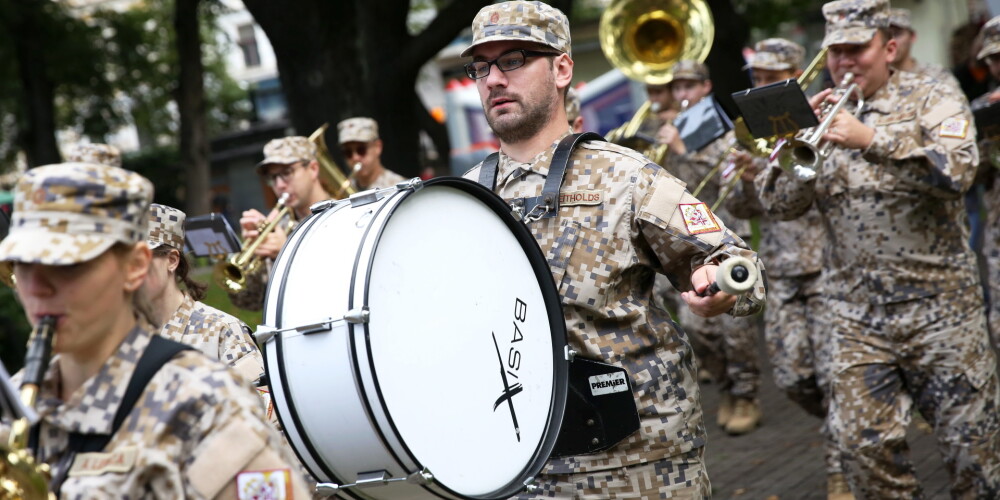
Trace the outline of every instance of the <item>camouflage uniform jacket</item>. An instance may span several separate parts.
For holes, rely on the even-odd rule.
[[[811,207],[803,216],[787,221],[769,217],[761,204],[754,183],[742,181],[736,181],[724,204],[729,213],[740,219],[758,218],[760,234],[760,239],[758,251],[760,259],[766,263],[768,278],[775,278],[805,276],[822,271],[822,249],[826,240],[822,220],[815,207]],[[766,167],[767,159],[753,156],[750,160],[762,171]]]
[[[735,142],[735,135],[732,130],[699,150],[678,154],[673,150],[669,150],[664,161],[664,168],[687,185],[688,190],[693,192],[716,165],[728,155],[728,150]],[[698,195],[698,199],[703,201],[711,207],[717,201],[724,186],[718,169],[712,176]],[[723,207],[718,212],[727,223],[730,229],[744,238],[748,238],[751,234],[749,222],[734,217]]]
[[[699,388],[694,377],[692,353],[688,339],[663,310],[651,305],[654,272],[665,274],[683,290],[689,290],[692,270],[717,258],[738,254],[756,260],[756,254],[712,216],[701,227],[697,221],[685,222],[684,208],[705,207],[690,195],[676,179],[635,151],[601,141],[588,141],[578,145],[565,174],[558,216],[532,222],[528,225],[545,255],[560,293],[570,345],[582,356],[624,367],[631,374],[641,421],[639,431],[608,451],[591,455],[550,460],[548,473],[573,473],[608,469],[666,459],[705,445],[705,431],[701,413]],[[557,142],[527,163],[520,163],[501,153],[495,191],[506,200],[540,195]],[[730,313],[741,316],[759,312],[765,300],[763,278],[758,276],[758,286],[740,298]],[[466,173],[467,178],[478,180],[480,166]]]
[[[406,179],[400,175],[384,167],[383,171],[369,186],[362,188],[357,184],[357,179],[352,180],[356,190],[378,189],[392,187],[401,182],[405,181]]]
[[[930,77],[936,80],[950,85],[961,93],[961,86],[954,74],[943,66],[931,63],[916,61],[916,65],[913,71],[913,73]]]
[[[185,294],[184,300],[172,317],[164,324],[159,333],[166,338],[195,347],[213,359],[217,359],[231,366],[248,382],[256,380],[264,371],[261,353],[253,341],[249,327],[233,316],[195,300]]]
[[[978,284],[977,261],[969,246],[963,195],[972,183],[978,158],[971,113],[964,97],[948,85],[916,74],[896,71],[867,101],[860,117],[864,124],[875,129],[875,136],[866,151],[835,148],[813,181],[801,182],[772,164],[756,180],[759,194],[769,212],[788,219],[805,213],[814,201],[824,220],[829,237],[824,256],[825,294],[847,302],[894,303],[928,296]]]
[[[277,475],[290,483],[289,488],[299,498],[309,498],[309,492],[292,456],[283,445],[277,429],[265,423],[260,401],[248,384],[235,378],[226,366],[195,351],[186,351],[169,360],[153,377],[120,428],[100,454],[78,454],[61,488],[61,498],[237,498],[237,482],[260,477],[260,471],[282,470]],[[139,358],[153,337],[143,327],[136,327],[101,368],[65,401],[59,399],[60,357],[55,355],[43,381],[36,407],[42,419],[39,437],[39,459],[53,467],[53,477],[61,477],[67,470],[69,434],[73,432],[109,434],[114,417]],[[0,435],[8,433],[8,428],[0,425]]]
[[[269,258],[263,260],[263,265],[259,266],[256,272],[249,273],[245,278],[246,281],[244,289],[236,292],[227,291],[232,304],[241,309],[252,311],[258,311],[263,309],[268,280],[273,260]],[[291,221],[287,222],[283,221],[279,227],[286,228],[288,235],[293,231],[300,221]]]

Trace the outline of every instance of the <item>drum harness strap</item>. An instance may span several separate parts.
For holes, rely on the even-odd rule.
[[[90,453],[102,451],[119,429],[144,391],[150,380],[161,368],[166,363],[176,355],[185,350],[193,350],[191,346],[170,340],[154,334],[139,360],[128,385],[122,401],[117,411],[109,434],[86,434],[78,432],[70,433],[67,454],[63,460],[66,464],[59,476],[52,479],[51,491],[58,496],[60,488],[73,464],[78,453]],[[40,427],[37,423],[32,429],[29,439],[29,446],[37,452],[39,441]]]
[[[555,150],[543,188],[541,196],[522,198],[516,198],[508,201],[513,210],[513,214],[522,220],[526,224],[544,218],[550,218],[557,215],[559,206],[559,193],[572,152],[580,142],[587,140],[595,140],[604,141],[603,137],[593,132],[586,132],[567,136],[560,141]],[[483,161],[478,182],[482,185],[495,192],[499,161],[499,152],[494,152]],[[530,207],[526,212],[525,207]]]

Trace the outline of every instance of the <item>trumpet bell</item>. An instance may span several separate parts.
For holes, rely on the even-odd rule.
[[[673,77],[672,68],[677,61],[687,59],[703,61],[710,51],[714,37],[714,24],[711,12],[704,0],[619,0],[612,3],[602,15],[599,27],[599,38],[602,49],[608,61],[631,79],[651,84],[662,84],[670,82]]]

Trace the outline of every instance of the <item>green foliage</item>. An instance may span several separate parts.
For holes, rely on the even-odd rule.
[[[226,292],[211,279],[212,271],[212,263],[205,259],[198,259],[205,266],[194,268],[191,274],[192,278],[205,283],[209,284],[205,297],[201,302],[237,317],[255,331],[261,322],[262,314],[260,311],[249,311],[237,308],[231,302]]]
[[[141,174],[152,182],[155,187],[154,202],[174,207],[182,207],[184,198],[185,172],[180,160],[180,155],[176,148],[170,147],[157,147],[143,150],[135,154],[126,155],[123,159],[123,167]]]
[[[819,15],[822,5],[828,0],[731,0],[734,8],[747,22],[751,27],[768,36],[780,36],[782,24],[795,21],[801,25],[803,21]]]

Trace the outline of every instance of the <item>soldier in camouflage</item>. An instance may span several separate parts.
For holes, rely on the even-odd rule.
[[[78,143],[67,150],[66,159],[67,162],[78,162],[105,165],[117,167],[122,167],[121,153],[117,148],[108,144],[96,143]]]
[[[575,133],[579,133],[584,131],[584,121],[581,112],[581,105],[579,92],[572,87],[567,87],[565,99],[565,108],[568,122],[571,130]]]
[[[767,158],[753,155],[741,148],[728,157],[733,166],[729,179],[723,174],[722,184],[732,187],[724,205],[733,216],[743,219],[757,217],[761,238],[758,250],[761,258],[768,266],[768,303],[765,312],[765,339],[775,383],[791,399],[809,413],[820,418],[826,418],[829,348],[828,335],[818,322],[822,306],[819,277],[822,266],[822,247],[825,236],[818,212],[813,208],[797,219],[784,221],[768,217],[758,199],[754,183],[755,176],[767,166]],[[757,42],[752,61],[748,65],[755,88],[799,77],[805,53],[804,47],[786,39],[772,38]],[[824,452],[827,473],[828,496],[829,500],[846,500],[852,498],[842,473],[838,447],[824,427],[827,441]]]
[[[961,89],[959,82],[949,70],[939,65],[931,63],[918,61],[912,56],[912,49],[917,37],[917,32],[912,28],[910,10],[903,8],[891,8],[889,15],[890,30],[897,45],[897,54],[892,66],[896,69],[930,77],[952,86],[957,89]]]
[[[691,350],[686,334],[671,321],[666,311],[651,305],[653,275],[666,273],[683,289],[682,300],[699,314],[710,316],[725,313],[741,316],[759,312],[766,297],[761,272],[753,276],[754,288],[742,295],[698,295],[714,278],[718,262],[738,255],[756,261],[756,254],[712,214],[706,205],[690,195],[676,178],[634,151],[601,141],[583,141],[572,154],[560,190],[560,205],[556,215],[527,223],[547,258],[560,293],[571,347],[581,356],[624,367],[632,377],[641,421],[639,431],[605,452],[550,460],[538,478],[538,497],[613,498],[700,498],[712,495],[703,459],[706,435]],[[501,142],[495,191],[506,200],[540,194],[558,142],[570,134],[563,101],[565,87],[571,83],[573,70],[568,20],[562,12],[541,2],[511,1],[484,7],[473,20],[473,42],[461,55],[474,58],[465,70],[476,82],[487,120]],[[482,164],[467,172],[466,178],[480,179]]]
[[[990,302],[988,313],[990,331],[994,349],[1000,349],[1000,184],[997,180],[1000,163],[1000,124],[979,131],[980,164],[979,173],[979,180],[990,188],[983,192],[983,201],[986,207],[986,218],[984,226],[983,252],[986,263]],[[985,61],[994,79],[1000,81],[1000,15],[989,20],[980,31],[983,45],[976,57]],[[970,103],[973,110],[981,109],[1000,101],[1000,90],[994,90],[976,98]]]
[[[753,431],[759,424],[762,416],[757,396],[760,382],[759,355],[759,319],[725,316],[706,318],[693,314],[686,308],[677,308],[678,320],[691,337],[698,359],[719,385],[721,396],[716,422],[729,434],[740,435]],[[708,181],[697,197],[712,206],[718,198],[722,188],[719,176],[712,174],[713,169],[724,160],[735,140],[731,131],[697,151],[687,151],[683,143],[678,139],[671,143],[663,166],[692,190],[704,180]],[[710,95],[712,87],[708,69],[704,64],[689,60],[681,60],[675,66],[669,87],[674,100],[692,106]],[[732,231],[748,241],[751,232],[748,221],[733,218],[724,207],[720,212]],[[658,277],[657,293],[676,294],[664,277]],[[673,124],[666,124],[659,135],[664,139],[677,129]]]
[[[968,105],[956,88],[928,77],[891,69],[890,64],[896,54],[896,43],[888,29],[888,3],[884,0],[846,0],[827,3],[822,9],[827,21],[824,44],[829,50],[828,69],[838,82],[851,70],[866,100],[858,119],[851,113],[853,104],[836,116],[823,139],[836,145],[813,179],[806,180],[771,164],[757,179],[758,193],[770,213],[787,219],[802,214],[815,204],[826,228],[822,291],[825,309],[821,322],[832,336],[830,426],[840,446],[851,491],[859,498],[918,498],[923,495],[909,459],[905,436],[914,405],[933,427],[951,479],[951,495],[956,498],[997,498],[1000,493],[1000,401],[995,356],[989,344],[975,255],[969,247],[963,196],[971,185],[978,160],[974,127]],[[812,98],[814,108],[832,98],[829,89]]]
[[[56,316],[55,354],[45,375],[36,405],[40,418],[34,456],[53,467],[51,488],[65,498],[256,498],[268,491],[280,498],[306,498],[310,493],[276,430],[264,421],[264,410],[249,383],[234,376],[227,366],[193,349],[176,353],[152,375],[116,433],[112,423],[143,353],[156,341],[150,321],[152,312],[136,292],[146,277],[152,255],[146,243],[147,215],[154,187],[146,178],[119,168],[87,163],[67,163],[34,168],[19,181],[15,195],[14,228],[0,246],[0,260],[14,262],[19,292],[29,321],[36,324],[42,316]],[[69,437],[76,434],[90,438],[110,435],[100,451],[81,451]],[[0,424],[0,438],[9,433],[8,423]]]
[[[381,154],[383,147],[383,143],[379,137],[377,122],[373,118],[363,117],[352,117],[338,123],[338,138],[341,150],[352,170],[356,170],[352,183],[355,189],[359,191],[370,189],[391,187],[405,180],[402,176],[384,167],[381,160]]]
[[[262,310],[271,265],[286,241],[288,233],[294,228],[298,221],[308,216],[311,204],[331,198],[330,193],[321,181],[316,146],[305,137],[291,136],[269,141],[264,148],[264,159],[257,166],[257,172],[274,191],[276,196],[289,195],[287,204],[291,209],[293,217],[278,224],[275,230],[266,236],[254,253],[265,260],[266,265],[260,266],[259,271],[246,275],[246,284],[242,290],[227,290],[233,304],[242,309]],[[260,226],[277,215],[275,209],[266,217],[259,211],[253,209],[243,212],[240,221],[243,241],[248,242],[257,238]]]
[[[161,326],[159,334],[169,339],[195,347],[210,357],[227,363],[248,383],[256,381],[264,374],[262,355],[253,340],[250,328],[237,318],[201,302],[207,286],[194,280],[188,275],[190,267],[186,257],[181,253],[184,247],[184,212],[169,206],[153,203],[150,208],[147,241],[153,256],[148,275],[139,292],[152,306],[155,324]],[[257,389],[264,396],[269,418],[272,414],[266,388]]]

